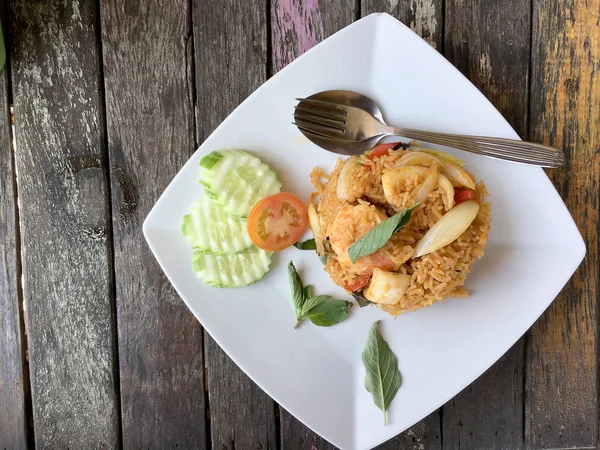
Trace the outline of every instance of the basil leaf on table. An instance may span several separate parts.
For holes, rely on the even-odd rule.
[[[363,256],[369,255],[380,249],[388,242],[392,235],[409,222],[413,211],[421,204],[418,203],[413,206],[381,222],[358,240],[350,247],[348,253],[352,263],[355,263],[357,259]]]
[[[302,310],[301,319],[309,319],[314,325],[327,327],[334,325],[344,320],[347,316],[349,306],[351,306],[351,302],[332,299],[332,297],[328,295],[321,295],[313,297],[307,299],[304,304]]]
[[[366,371],[365,384],[366,390],[372,394],[373,400],[376,406],[384,412],[384,425],[387,425],[386,413],[401,384],[401,378],[396,357],[386,342],[378,332],[377,326],[381,321],[375,321],[369,332],[367,343],[361,357],[363,363]]]
[[[307,240],[303,242],[297,242],[293,244],[295,247],[301,250],[316,250],[316,242],[314,238]]]

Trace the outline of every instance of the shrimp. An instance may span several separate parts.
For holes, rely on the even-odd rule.
[[[395,270],[398,264],[391,259],[382,248],[372,254],[361,257],[353,264],[347,252],[352,244],[367,233],[379,223],[386,219],[386,216],[373,205],[360,204],[355,206],[344,206],[338,213],[335,219],[329,226],[327,232],[329,237],[332,250],[336,253],[338,262],[346,271],[359,275],[372,275],[374,267],[384,270]]]

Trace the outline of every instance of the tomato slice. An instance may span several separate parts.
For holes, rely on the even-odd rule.
[[[369,281],[371,277],[371,275],[357,275],[353,284],[344,283],[344,289],[349,292],[355,292],[363,288]]]
[[[367,157],[368,159],[373,160],[382,156],[384,156],[388,154],[388,150],[393,148],[400,143],[396,142],[393,142],[393,143],[382,144],[376,147],[371,151]]]
[[[306,205],[297,197],[289,193],[279,193],[264,198],[257,202],[249,213],[247,225],[249,236],[257,247],[270,251],[280,251],[290,246],[299,240],[307,228],[308,224],[308,214]]]
[[[469,189],[456,189],[455,187],[455,197],[454,195],[455,204],[457,205],[468,200],[474,199],[475,195],[475,194],[473,190]]]

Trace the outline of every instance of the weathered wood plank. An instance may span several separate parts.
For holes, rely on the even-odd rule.
[[[11,4],[13,38],[12,59],[18,178],[25,305],[36,447],[44,448],[117,448],[119,437],[118,403],[115,382],[114,325],[111,294],[112,282],[110,255],[107,182],[105,167],[100,89],[100,62],[96,32],[97,13],[95,3],[64,0],[15,0]]]
[[[528,98],[528,76],[530,57],[530,0],[496,0],[483,3],[448,0],[446,4],[445,27],[445,56],[478,87],[499,110],[523,138],[527,138]],[[524,340],[520,339],[512,349],[481,377],[443,407],[443,447],[454,448],[481,448],[518,449],[523,447],[523,416]]]
[[[442,0],[414,0],[408,1],[386,0],[362,0],[361,15],[365,16],[372,13],[381,12],[389,13],[408,26],[435,48],[439,50],[442,46],[442,33],[443,15]],[[441,449],[441,427],[439,411],[436,411],[400,435],[378,447],[379,450],[392,449]]]
[[[408,26],[437,50],[441,50],[443,37],[442,35],[443,13],[443,0],[362,0],[362,8],[361,12],[363,16],[376,12],[384,12],[389,13]]]
[[[14,188],[15,179],[13,167],[13,154],[10,129],[10,115],[8,99],[7,69],[0,72],[0,411],[5,412],[0,415],[0,448],[25,449],[27,444],[24,388],[26,381],[23,376],[23,338],[21,334],[18,287],[19,269],[17,250],[18,245],[16,215],[16,192]]]
[[[140,0],[127,1],[106,0],[100,6],[105,83],[108,144],[111,166],[115,271],[118,321],[123,448],[204,448],[206,444],[205,414],[203,382],[202,329],[171,286],[144,241],[142,234],[143,220],[159,196],[194,150],[193,86],[189,54],[191,50],[190,11],[188,1]]]
[[[229,0],[218,2],[193,1],[193,30],[195,50],[198,143],[202,142],[225,117],[266,79],[267,69],[267,47],[266,2],[257,0]],[[275,403],[236,366],[207,333],[205,339],[205,353],[208,381],[212,448],[220,450],[275,448],[277,444],[277,428],[275,418]],[[239,21],[243,17],[243,26]]]
[[[599,236],[600,136],[600,0],[585,1],[563,0],[555,2],[534,1],[533,16],[531,108],[530,134],[533,140],[563,148],[568,156],[568,166],[550,173],[552,179],[572,214],[586,242],[587,255],[582,265],[560,295],[531,330],[527,359],[526,448],[597,448],[598,420],[597,360],[598,350],[598,301],[600,293]]]
[[[272,35],[270,52],[272,65],[270,69],[272,73],[276,73],[296,58],[330,35],[349,24],[355,19],[356,13],[353,2],[341,0],[328,1],[308,0],[271,0],[271,14],[270,18]],[[282,408],[280,412],[280,424],[281,444],[282,450],[309,449],[317,449],[322,450],[336,448],[301,423],[289,413]]]

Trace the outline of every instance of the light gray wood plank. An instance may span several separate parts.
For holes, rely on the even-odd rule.
[[[116,292],[118,322],[123,448],[206,448],[202,336],[202,328],[176,293],[150,252],[142,234],[143,220],[162,192],[194,150],[193,87],[190,56],[191,46],[189,5],[187,1],[143,0],[120,1],[106,0],[100,4],[108,140],[111,174]]]
[[[36,448],[117,448],[119,437],[118,404],[115,382],[114,325],[111,293],[112,285],[107,189],[103,137],[96,7],[95,3],[61,0],[15,0],[11,4],[13,38],[12,59],[16,136],[16,165],[18,173],[23,271],[23,292],[25,304]]]

